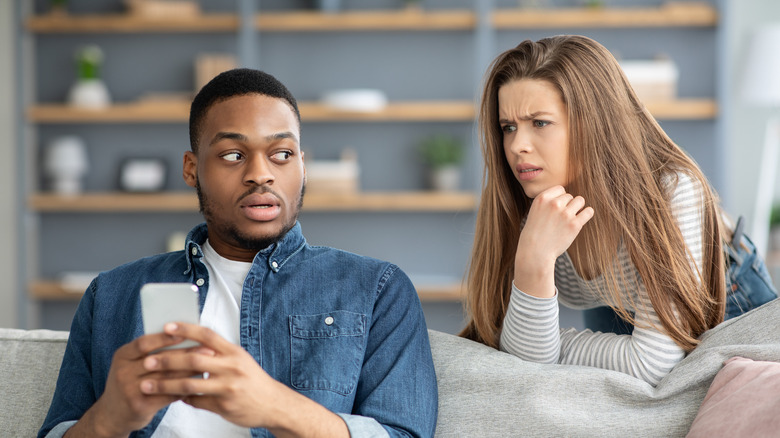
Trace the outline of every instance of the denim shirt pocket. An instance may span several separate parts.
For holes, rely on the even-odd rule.
[[[331,312],[312,315],[289,315],[291,342],[291,383],[294,388],[301,390],[328,390],[345,396],[353,391],[357,384],[364,353],[367,315],[341,310]]]

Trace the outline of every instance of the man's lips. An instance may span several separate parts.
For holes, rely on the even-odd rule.
[[[270,193],[254,193],[246,196],[241,200],[240,205],[242,212],[248,219],[262,222],[271,221],[277,218],[281,212],[280,202],[277,197]]]
[[[241,200],[240,205],[243,208],[257,208],[272,207],[279,206],[280,203],[277,197],[270,193],[261,193],[263,194],[254,193],[246,196]]]

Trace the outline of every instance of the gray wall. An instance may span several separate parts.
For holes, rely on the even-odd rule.
[[[0,289],[0,327],[15,327],[19,323],[17,316],[18,282],[17,213],[17,181],[16,138],[17,122],[15,101],[16,97],[15,88],[15,35],[14,10],[12,2],[0,0],[0,96],[4,96],[0,101],[0,154],[3,158],[0,162],[0,243],[0,277],[3,281],[3,285]]]
[[[744,65],[753,30],[764,24],[773,23],[780,23],[780,2],[772,0],[730,0],[728,13],[724,18],[727,25],[727,32],[725,44],[721,49],[729,62],[722,66],[726,81],[723,88],[723,104],[724,136],[727,146],[726,166],[724,170],[731,175],[728,190],[727,205],[734,214],[742,214],[751,219],[748,224],[752,223],[753,213],[758,183],[758,172],[765,135],[766,124],[771,114],[780,115],[780,108],[770,109],[753,106],[745,103],[740,94],[744,72]],[[780,200],[780,185],[776,180],[774,200]]]

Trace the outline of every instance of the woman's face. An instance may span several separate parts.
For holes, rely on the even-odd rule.
[[[568,121],[567,109],[558,90],[550,83],[543,80],[522,79],[509,82],[498,89],[498,102],[499,122],[503,136],[503,147],[508,164],[528,197],[534,198],[543,191],[557,185],[567,187],[569,158]]]

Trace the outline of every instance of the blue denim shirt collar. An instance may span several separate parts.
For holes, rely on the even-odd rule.
[[[281,240],[258,252],[254,260],[253,264],[263,263],[267,263],[269,268],[275,272],[279,272],[286,263],[290,259],[305,247],[306,241],[302,233],[300,223],[296,221],[295,225],[287,232]],[[202,258],[203,254],[201,246],[205,243],[208,236],[207,227],[207,223],[202,223],[190,231],[186,239],[185,248],[185,254],[187,261],[187,268],[184,274],[186,275],[191,272],[196,258]]]

